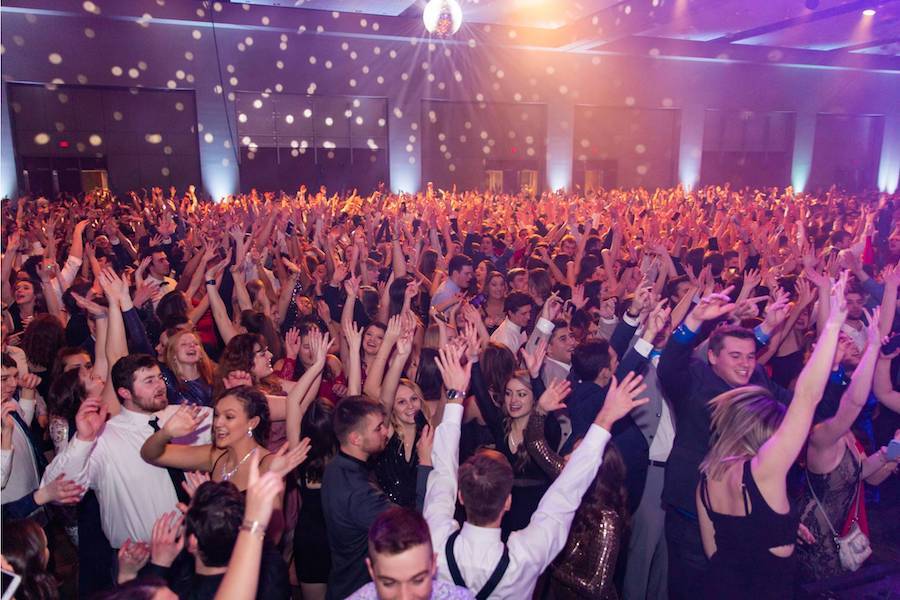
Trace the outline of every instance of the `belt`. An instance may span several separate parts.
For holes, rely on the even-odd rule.
[[[654,466],[664,468],[667,466],[667,462],[665,461],[649,460],[647,465]]]

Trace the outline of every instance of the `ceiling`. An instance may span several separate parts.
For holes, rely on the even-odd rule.
[[[464,30],[458,35],[490,25],[520,31],[513,43],[556,47],[570,51],[614,51],[665,48],[665,52],[710,57],[728,56],[732,58],[751,60],[756,56],[765,61],[774,49],[789,52],[794,63],[831,64],[842,55],[880,55],[894,57],[900,56],[900,0],[459,0],[464,14]],[[233,4],[249,4],[378,16],[383,19],[411,20],[421,18],[426,0],[229,0]],[[875,16],[862,15],[865,8],[875,8]]]

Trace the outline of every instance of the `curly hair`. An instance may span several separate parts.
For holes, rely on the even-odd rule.
[[[275,386],[270,376],[259,382],[252,373],[256,346],[267,348],[265,337],[259,334],[246,333],[234,336],[225,346],[214,375],[213,388],[213,393],[216,397],[224,391],[223,379],[231,372],[238,370],[250,373],[254,380],[254,384],[261,384],[266,387]]]
[[[66,345],[65,330],[62,324],[58,318],[49,314],[41,314],[35,316],[26,328],[22,337],[21,347],[32,364],[51,370],[55,363],[57,353],[60,348]]]

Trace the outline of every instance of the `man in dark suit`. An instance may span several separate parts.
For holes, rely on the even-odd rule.
[[[776,401],[788,404],[792,397],[792,392],[772,382],[756,360],[758,349],[767,344],[772,333],[784,322],[790,309],[785,296],[767,307],[764,322],[753,331],[736,325],[716,328],[710,336],[706,362],[691,356],[699,333],[705,324],[719,320],[736,308],[727,295],[728,289],[723,293],[713,294],[702,299],[671,336],[659,360],[658,373],[663,390],[672,403],[678,428],[666,469],[663,499],[666,509],[666,534],[668,549],[669,596],[674,600],[698,597],[708,562],[701,543],[695,505],[695,493],[699,480],[699,466],[709,449],[711,432],[709,401],[720,394],[744,385],[758,385],[768,389]],[[834,373],[824,397],[840,396],[846,384],[840,372]]]
[[[322,488],[322,502],[332,559],[327,595],[329,599],[341,600],[370,581],[365,562],[369,528],[378,516],[393,505],[374,480],[367,465],[368,458],[381,452],[389,441],[382,406],[361,396],[345,398],[337,405],[334,415],[334,429],[341,450],[325,469]]]

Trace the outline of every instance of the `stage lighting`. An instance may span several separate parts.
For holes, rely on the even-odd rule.
[[[423,20],[427,31],[439,37],[446,37],[455,33],[459,30],[462,23],[462,10],[457,0],[429,0],[423,12]]]
[[[876,13],[875,9],[870,8],[868,9],[863,10],[863,15],[869,17],[874,16]]]

